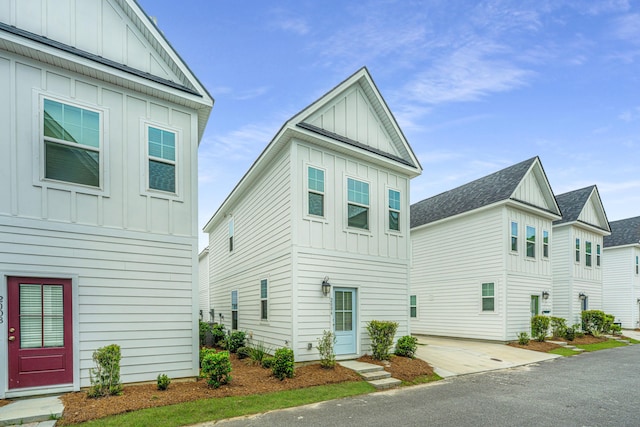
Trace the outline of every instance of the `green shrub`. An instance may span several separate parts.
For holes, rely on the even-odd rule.
[[[159,374],[157,378],[157,389],[160,390],[167,390],[171,382],[171,379],[165,374]]]
[[[621,335],[622,333],[622,329],[621,325],[617,324],[612,324],[611,329],[612,334],[617,335]]]
[[[336,359],[334,351],[334,345],[336,341],[335,335],[330,331],[324,330],[322,337],[318,339],[317,347],[320,354],[320,363],[321,367],[327,369],[331,369],[335,367],[336,363]]]
[[[266,369],[272,369],[273,366],[276,358],[269,356],[263,359],[261,365],[262,363],[262,367]]]
[[[390,357],[390,350],[393,344],[393,339],[398,326],[397,322],[371,320],[373,321],[368,322],[366,327],[371,340],[371,349],[373,358],[379,360],[388,360]]]
[[[199,353],[199,366],[202,367],[202,362],[204,358],[207,354],[215,354],[216,352],[216,350],[211,348],[201,347]]]
[[[98,349],[93,353],[92,358],[97,367],[89,369],[90,380],[91,386],[88,392],[88,397],[99,397],[113,395],[120,395],[122,392],[122,386],[120,380],[120,362],[121,358],[120,345],[112,344]]]
[[[207,352],[202,361],[202,376],[207,379],[207,382],[210,387],[217,388],[224,384],[227,384],[231,379],[231,375],[230,375],[232,367],[229,357],[229,352],[225,351],[217,352]]]
[[[609,333],[613,331],[614,316],[607,314],[600,310],[587,310],[582,312],[582,327],[584,331],[593,335],[598,336],[604,333]]]
[[[550,318],[546,316],[540,315],[536,315],[531,318],[532,337],[537,341],[544,342],[549,330]]]
[[[550,323],[553,337],[561,338],[565,336],[567,328],[566,321],[564,318],[556,317],[550,317]]]
[[[575,324],[570,328],[574,330],[575,336],[577,338],[581,338],[585,336],[584,332],[581,328],[581,324],[577,323],[578,324]]]
[[[284,380],[284,378],[292,378],[294,374],[294,353],[292,349],[286,348],[278,348],[275,353],[272,368],[273,375],[280,380]]]
[[[250,357],[250,350],[252,350],[248,347],[245,346],[243,347],[238,348],[236,352],[238,359],[244,359]]]
[[[225,329],[223,324],[219,324],[217,323],[212,326],[211,330],[212,338],[213,343],[211,344],[214,346],[220,346],[224,341],[226,337]]]
[[[262,341],[258,341],[258,342],[254,344],[250,344],[247,348],[248,348],[248,356],[254,364],[262,364],[263,360],[267,357],[273,352],[272,348],[266,345]]]
[[[407,335],[399,338],[396,344],[395,354],[399,356],[414,358],[415,357],[415,353],[417,349],[417,338]]]
[[[211,332],[211,325],[208,323],[201,320],[199,322],[199,338],[200,346],[204,346],[206,343],[207,334]]]
[[[574,327],[568,327],[567,329],[566,327],[564,338],[568,341],[572,341],[575,339],[576,335],[576,331]]]
[[[231,353],[236,353],[238,349],[245,346],[246,342],[246,333],[243,331],[234,331],[226,338],[224,347]]]
[[[530,338],[528,333],[526,332],[521,332],[517,334],[518,340],[518,344],[523,345],[528,345],[530,341]]]

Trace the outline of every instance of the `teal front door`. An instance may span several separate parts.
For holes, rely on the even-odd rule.
[[[334,288],[334,305],[333,309],[334,313],[334,330],[336,341],[334,348],[336,355],[355,354],[357,350],[356,345],[356,327],[357,323],[356,300],[356,290],[345,288]]]

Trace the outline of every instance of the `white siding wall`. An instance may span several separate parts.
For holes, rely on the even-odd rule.
[[[542,291],[550,291],[552,279],[550,276],[541,276],[537,277],[530,275],[512,274],[508,274],[507,305],[506,340],[513,340],[517,339],[517,334],[521,332],[531,333],[531,296],[539,295],[540,311],[541,315],[545,311],[551,311],[552,307],[552,295],[547,301],[542,298]]]
[[[209,234],[210,280],[210,303],[216,314],[215,321],[219,321],[219,313],[224,316],[224,323],[227,328],[231,328],[231,290],[238,290],[238,328],[273,347],[281,347],[292,342],[292,297],[291,224],[290,151],[284,150],[271,164],[265,175],[245,192],[240,202],[219,222]],[[269,321],[260,321],[260,279],[269,279]],[[229,251],[228,222],[232,217],[234,222],[234,251]]]
[[[615,316],[616,320],[622,322],[623,328],[638,328],[640,309],[637,301],[640,296],[640,276],[635,275],[635,256],[640,256],[640,249],[632,247],[614,247],[606,249],[603,264],[603,305],[604,311]]]
[[[517,273],[531,277],[546,277],[550,278],[552,273],[551,258],[551,251],[554,244],[554,240],[551,220],[520,210],[512,208],[507,208],[507,215],[508,219],[504,222],[507,228],[508,242],[505,246],[505,251],[509,253],[507,260],[507,268],[510,273]],[[534,227],[536,232],[535,239],[535,258],[527,257],[527,251],[526,230],[527,226]],[[510,239],[511,235],[510,224],[513,221],[518,223],[518,251],[513,253],[510,249]],[[550,241],[549,258],[543,258],[543,231],[548,231]]]
[[[562,227],[554,227],[553,241],[551,251],[552,256],[553,278],[553,288],[551,293],[553,302],[553,315],[557,317],[562,317],[566,319],[570,316],[570,307],[572,307],[572,278],[571,274],[573,270],[574,254],[574,247],[575,243],[572,239],[571,226],[564,226]],[[578,298],[576,293],[575,298]]]
[[[205,251],[199,255],[198,269],[199,281],[199,309],[202,313],[202,321],[213,321],[216,319],[210,319],[209,309],[210,305],[209,290],[209,261],[208,250]]]

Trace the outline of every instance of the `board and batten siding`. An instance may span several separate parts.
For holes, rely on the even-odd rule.
[[[121,376],[123,382],[153,381],[160,372],[175,378],[197,376],[197,366],[193,309],[196,305],[193,296],[197,295],[192,279],[193,257],[196,242],[189,238],[176,239],[171,237],[137,232],[114,233],[109,230],[80,225],[60,224],[0,215],[0,276],[31,275],[62,278],[77,277],[77,300],[73,302],[78,321],[79,341],[74,343],[79,354],[80,387],[89,386],[89,369],[95,366],[91,355],[96,348],[114,343],[120,345],[122,353]]]
[[[209,245],[210,307],[215,310],[215,321],[220,322],[219,313],[224,316],[223,322],[226,328],[231,329],[231,291],[238,290],[238,329],[248,332],[249,336],[258,335],[264,343],[274,347],[281,347],[292,340],[292,316],[291,225],[290,150],[284,149],[271,163],[271,167],[244,194],[237,204],[229,207],[227,211],[218,213],[223,216],[209,233]],[[260,279],[268,279],[269,321],[260,321]],[[234,225],[234,251],[229,251],[229,222],[232,218]]]
[[[298,187],[296,202],[298,209],[295,244],[302,247],[331,250],[348,253],[382,257],[386,260],[407,260],[409,251],[409,181],[407,177],[374,166],[362,160],[357,160],[326,149],[322,149],[299,142],[294,148],[297,160],[296,173],[300,178],[296,180]],[[369,184],[370,199],[369,214],[369,230],[352,229],[347,226],[347,178],[360,180]],[[308,167],[314,167],[325,171],[325,218],[308,215],[308,196],[307,185]],[[388,226],[388,193],[390,189],[400,192],[400,231],[389,231]]]
[[[632,329],[640,326],[640,305],[637,301],[640,297],[640,276],[635,274],[635,256],[640,256],[640,249],[633,247],[611,247],[605,249],[603,264],[603,308],[606,313],[614,315],[617,321],[621,322],[624,329]]]
[[[575,254],[574,250],[575,242],[572,241],[571,227],[566,226],[554,228],[553,243],[551,249],[551,254],[553,261],[553,286],[552,290],[553,312],[554,316],[568,319],[571,305],[570,296],[572,290],[572,280],[571,273],[573,269],[572,262],[573,264]]]
[[[332,304],[332,296],[322,296],[321,287],[323,277],[328,276],[333,288],[355,288],[357,309],[354,324],[357,329],[357,354],[370,353],[370,340],[365,326],[370,320],[390,321],[399,323],[395,339],[409,334],[408,281],[408,261],[398,260],[383,260],[375,257],[300,247],[295,253],[295,262],[297,274],[295,308],[297,322],[294,337],[294,351],[297,361],[318,360],[317,341],[321,337],[324,330],[333,331]],[[308,350],[308,344],[312,344],[312,348]]]
[[[411,232],[412,255],[410,279],[410,295],[417,295],[418,316],[411,321],[411,332],[419,334],[504,340],[505,302],[504,298],[505,274],[505,248],[507,241],[504,237],[506,230],[504,208],[497,207],[430,225]],[[495,312],[482,312],[482,283],[495,283]]]
[[[507,210],[507,220],[503,222],[507,228],[507,242],[504,249],[510,254],[507,258],[507,268],[510,273],[517,273],[536,278],[543,277],[551,278],[552,273],[551,258],[551,252],[554,245],[554,238],[552,234],[552,221],[532,213],[509,207]],[[527,226],[535,228],[536,235],[535,248],[535,257],[532,258],[527,256],[527,245],[526,234]],[[512,221],[518,222],[518,251],[513,253],[510,249],[510,242],[511,232],[510,225]],[[548,231],[550,243],[549,254],[549,258],[543,257],[543,231]]]
[[[199,281],[198,279],[199,291],[199,310],[201,314],[200,319],[206,322],[216,320],[210,318],[209,307],[210,307],[209,288],[209,263],[208,248],[206,248],[198,255],[198,273]]]

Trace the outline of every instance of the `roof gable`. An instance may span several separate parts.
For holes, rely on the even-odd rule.
[[[563,214],[563,218],[554,222],[554,225],[577,222],[584,224],[609,232],[610,228],[608,220],[596,185],[587,187],[558,195],[557,200]]]
[[[629,245],[640,245],[640,216],[610,222],[611,235],[604,237],[604,247],[611,247]]]
[[[420,174],[421,166],[367,70],[363,67],[329,92],[294,116],[286,125],[295,126],[309,132],[324,136],[340,144],[346,144],[412,167]]]
[[[551,213],[557,215],[561,214],[558,207],[540,161],[538,157],[534,157],[454,189],[416,203],[411,206],[411,229],[416,227],[460,214],[468,212],[503,201],[515,200]]]

